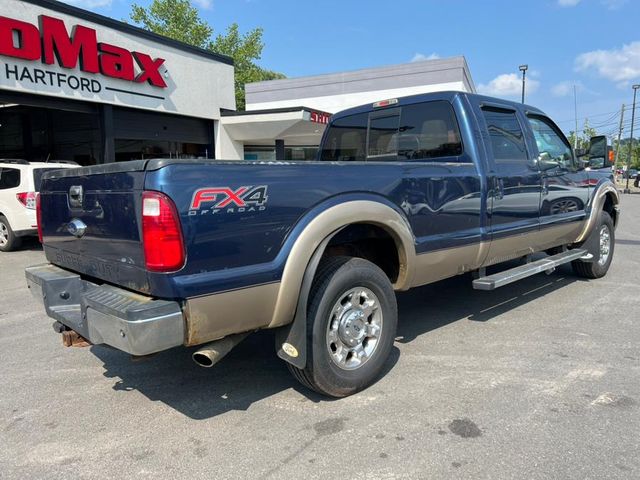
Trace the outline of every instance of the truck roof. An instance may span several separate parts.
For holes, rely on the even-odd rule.
[[[473,97],[491,104],[498,104],[508,106],[516,110],[523,110],[529,112],[545,115],[541,110],[533,106],[509,100],[477,94],[458,91],[442,91],[438,92],[434,92],[394,98],[397,102],[388,106],[395,107],[437,100],[446,100],[451,102],[458,96]],[[373,103],[366,104],[350,108],[336,113],[332,116],[332,120],[347,116],[371,111],[385,107],[374,107]]]

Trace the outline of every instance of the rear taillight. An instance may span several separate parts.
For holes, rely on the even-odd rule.
[[[35,201],[36,209],[36,213],[37,225],[38,235],[40,243],[43,243],[42,218],[41,201],[41,197],[39,193],[38,194],[37,192]]]
[[[142,221],[143,242],[146,268],[151,271],[162,272],[176,271],[184,265],[185,255],[184,246],[178,213],[174,204],[166,195],[153,191],[143,192]]]
[[[23,192],[21,193],[17,193],[16,196],[18,200],[21,204],[27,208],[32,210],[36,208],[36,192]]]

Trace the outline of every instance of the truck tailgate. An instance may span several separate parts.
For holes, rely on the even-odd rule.
[[[57,265],[93,278],[111,282],[130,289],[142,292],[148,292],[148,281],[144,263],[143,247],[141,241],[140,218],[141,198],[145,175],[143,162],[128,162],[119,169],[117,164],[109,168],[86,167],[63,173],[50,173],[43,182],[40,200],[44,249],[48,260]]]

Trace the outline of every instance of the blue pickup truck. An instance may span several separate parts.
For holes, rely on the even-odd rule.
[[[193,359],[202,366],[212,366],[249,333],[261,329],[276,329],[276,351],[301,383],[328,396],[343,397],[369,386],[382,371],[394,341],[397,322],[396,292],[470,272],[474,288],[488,291],[571,261],[576,275],[594,279],[605,275],[612,261],[615,229],[619,216],[619,196],[608,176],[587,169],[589,162],[577,157],[559,128],[540,109],[503,100],[459,92],[440,92],[378,102],[334,114],[325,132],[316,162],[264,162],[158,159],[109,164],[48,173],[43,181],[36,211],[47,263],[26,269],[27,285],[44,306],[66,345],[106,344],[139,357],[179,346],[194,347]],[[494,267],[489,275],[486,267],[521,258],[516,267]]]

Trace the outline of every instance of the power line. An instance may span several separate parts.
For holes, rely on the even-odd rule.
[[[588,119],[595,117],[599,117],[609,115],[613,118],[616,118],[620,114],[620,110],[616,110],[618,111],[613,111],[600,113],[589,115],[582,117],[578,117],[579,120],[583,120]],[[570,119],[562,120],[554,122],[557,124],[572,122],[575,122],[575,118]],[[640,110],[640,104],[636,106],[636,110]],[[631,111],[631,107],[625,107],[630,111]]]

